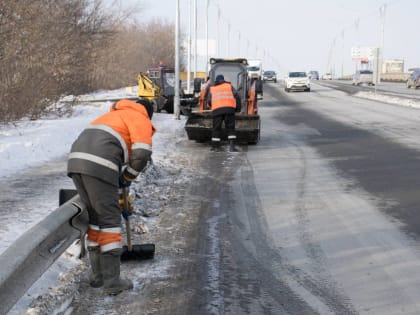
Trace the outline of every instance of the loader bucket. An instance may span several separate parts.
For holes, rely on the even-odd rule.
[[[192,112],[186,122],[185,127],[189,140],[194,140],[198,142],[210,142],[212,135],[212,125],[213,121],[211,112]],[[258,142],[260,135],[260,119],[259,115],[248,115],[240,113],[236,113],[235,118],[235,127],[237,140],[236,143],[249,144],[255,144]],[[226,130],[223,126],[222,131],[222,140],[227,140],[227,135]]]

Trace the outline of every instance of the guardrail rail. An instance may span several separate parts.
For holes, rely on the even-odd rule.
[[[88,222],[88,215],[85,207],[77,194],[72,198],[60,206],[43,220],[26,232],[0,255],[0,315],[6,315],[10,310],[25,293],[42,275],[52,264],[75,240],[83,238],[87,230]]]

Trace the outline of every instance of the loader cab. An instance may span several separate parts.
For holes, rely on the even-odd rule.
[[[166,110],[169,113],[173,113],[174,109],[175,82],[175,70],[164,65],[159,66],[154,68],[149,68],[147,71],[148,76],[161,90],[162,97],[158,101],[158,108]]]
[[[231,61],[228,59],[219,60],[215,59],[211,59],[210,63],[211,65],[211,69],[209,75],[210,79],[210,83],[213,84],[217,75],[223,74],[226,81],[230,82],[240,97],[241,101],[241,108],[245,109],[247,105],[248,91],[250,87],[249,85],[247,71],[247,63],[245,58],[242,62],[238,62],[237,59]]]
[[[158,68],[152,68],[148,70],[148,75],[150,79],[162,89],[164,95],[168,96],[172,96],[174,95],[175,85],[175,73],[174,69],[169,68],[165,67],[160,67]]]

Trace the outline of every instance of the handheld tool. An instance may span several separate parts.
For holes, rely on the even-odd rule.
[[[154,257],[155,249],[155,244],[132,244],[131,237],[130,219],[129,216],[125,219],[126,231],[127,245],[123,247],[123,251],[121,257],[121,261],[150,259]],[[123,186],[122,192],[124,204],[124,209],[130,209],[128,199],[127,188]]]

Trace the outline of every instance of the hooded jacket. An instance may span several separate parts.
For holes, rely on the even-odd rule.
[[[71,177],[71,173],[78,173],[87,175],[98,178],[115,186],[118,186],[119,177],[122,173],[126,180],[134,180],[146,165],[152,153],[152,137],[155,132],[155,129],[150,120],[147,112],[143,105],[124,99],[113,104],[109,112],[101,116],[95,120],[86,128],[82,132],[73,144],[69,156],[67,173]]]

